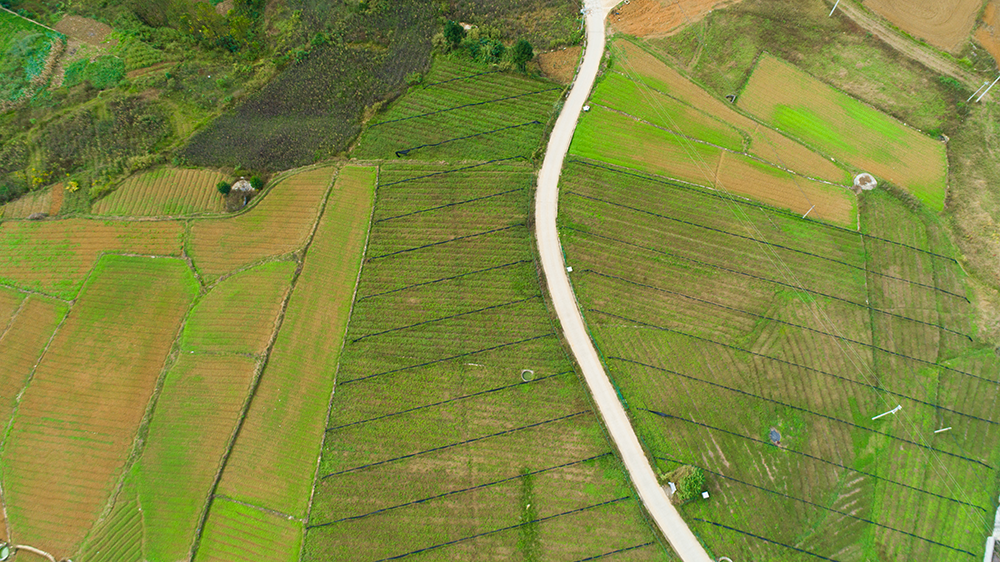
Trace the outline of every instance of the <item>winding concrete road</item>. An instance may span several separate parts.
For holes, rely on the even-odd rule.
[[[593,86],[605,47],[605,17],[619,0],[586,0],[587,43],[584,58],[567,100],[555,124],[539,174],[536,198],[536,235],[548,289],[565,336],[582,371],[595,402],[645,507],[661,531],[684,562],[712,562],[710,557],[677,511],[658,482],[633,429],[630,421],[604,369],[584,323],[575,295],[569,281],[556,225],[558,198],[558,183],[562,166],[581,112]]]

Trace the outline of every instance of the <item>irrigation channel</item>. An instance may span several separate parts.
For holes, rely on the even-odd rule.
[[[605,18],[619,0],[585,0],[587,35],[584,57],[567,99],[553,129],[539,175],[536,197],[536,235],[547,286],[564,334],[579,365],[602,418],[620,454],[643,504],[657,526],[684,562],[712,562],[711,558],[680,515],[659,483],[638,439],[622,404],[604,369],[584,323],[580,309],[569,281],[556,224],[560,172],[582,109],[592,89],[605,48]]]

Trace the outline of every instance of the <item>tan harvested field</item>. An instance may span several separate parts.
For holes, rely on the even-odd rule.
[[[171,221],[157,222],[106,222],[83,219],[66,219],[47,221],[0,221],[0,281],[70,299],[74,297],[87,274],[102,253],[113,252],[163,256],[180,256],[183,224]]]
[[[302,247],[311,232],[335,171],[333,167],[327,166],[305,170],[286,177],[273,186],[254,207],[245,213],[231,218],[196,221],[191,228],[188,250],[196,266],[204,277],[214,279],[220,275],[268,257],[290,253]]]
[[[939,48],[957,54],[968,40],[983,4],[983,0],[864,0],[863,5],[884,17],[901,29]]]
[[[52,205],[51,188],[47,188],[42,190],[32,192],[25,195],[0,207],[0,218],[11,219],[26,218],[35,213],[49,213]]]
[[[224,199],[216,188],[217,183],[228,178],[221,173],[213,170],[187,169],[165,167],[159,169],[134,175],[125,180],[116,190],[93,205],[92,212],[98,215],[127,216],[172,216],[211,213],[222,213],[224,209]]]
[[[137,478],[139,503],[142,507],[147,557],[151,560],[182,560],[188,557],[211,490],[248,395],[258,363],[256,359],[238,356],[209,356],[182,354],[166,377],[151,423]]]
[[[627,4],[621,3],[607,18],[612,30],[640,37],[660,37],[669,35],[683,27],[699,20],[708,12],[721,5],[731,3],[727,0],[632,0]]]
[[[67,312],[67,305],[59,301],[32,295],[25,300],[5,333],[0,332],[0,426],[6,427],[14,410],[16,398],[23,389],[31,373],[60,322]]]
[[[54,29],[70,37],[87,43],[96,46],[104,46],[102,43],[106,36],[114,30],[109,25],[99,22],[93,19],[72,15],[66,15],[59,22],[55,24]]]
[[[324,433],[327,412],[364,246],[373,202],[376,169],[368,167],[346,167],[341,171],[305,260],[303,269],[289,302],[282,327],[218,487],[218,493],[300,518],[305,516]]]
[[[975,38],[991,55],[1000,65],[1000,11],[997,0],[989,0],[983,11],[982,20],[980,25],[975,32]]]
[[[4,332],[8,327],[9,323],[13,320],[13,316],[25,298],[26,294],[11,288],[0,286],[0,337],[3,337]]]
[[[74,554],[107,503],[131,449],[135,435],[183,317],[197,291],[197,285],[185,263],[178,259],[157,259],[108,256],[102,259],[36,370],[20,402],[3,451],[3,485],[13,541],[35,546],[62,558]]]
[[[847,227],[856,226],[857,208],[855,196],[848,189],[812,181],[772,168],[741,155],[723,153],[717,175],[717,185],[734,194],[743,194],[777,207],[789,209],[799,214],[809,213],[810,217],[821,218]]]
[[[789,64],[766,54],[760,58],[738,102],[740,107],[820,150],[861,170],[872,173],[878,180],[887,180],[911,193],[937,211],[943,210],[947,177],[947,158],[944,143],[932,139],[884,114],[836,90]]]
[[[196,306],[186,322],[180,341],[181,350],[197,352],[259,354],[265,351],[275,329],[277,317],[291,284],[292,276],[297,266],[294,261],[268,263],[227,278],[214,287]]]
[[[610,47],[622,69],[634,79],[643,81],[650,87],[686,103],[734,126],[750,136],[750,153],[784,168],[789,169],[809,177],[831,182],[849,184],[851,176],[832,162],[792,139],[738,112],[728,103],[715,97],[640,47],[628,41],[615,41]]]
[[[58,183],[50,188],[50,196],[51,204],[48,213],[52,216],[58,215],[61,211],[65,196],[65,187],[63,183]]]
[[[537,58],[542,74],[549,79],[561,84],[569,84],[575,75],[577,65],[580,57],[581,47],[575,46],[540,54]]]

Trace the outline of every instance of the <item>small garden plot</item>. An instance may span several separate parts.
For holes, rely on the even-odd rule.
[[[353,558],[361,551],[374,558],[405,556],[419,550],[450,558],[509,559],[513,552],[528,559],[582,552],[584,558],[652,542],[645,524],[635,519],[635,500],[606,474],[621,474],[619,465],[593,464],[609,455],[569,361],[560,347],[538,291],[537,271],[531,259],[529,234],[523,226],[476,236],[509,225],[527,214],[529,167],[490,167],[455,171],[424,165],[382,166],[375,222],[341,365],[305,542],[306,559]],[[558,522],[602,511],[621,524],[613,536],[566,534]],[[657,547],[644,552],[640,559],[655,559],[665,553]],[[531,382],[522,382],[523,369],[533,370]],[[455,229],[453,239],[434,225]],[[372,248],[384,248],[385,254],[373,256]],[[444,521],[428,527],[426,520]]]
[[[348,166],[343,169],[329,198],[287,307],[282,325],[219,482],[218,494],[299,519],[307,517],[315,472],[341,348],[366,241],[374,196],[376,168]],[[300,523],[283,519],[281,524],[268,518],[232,520],[233,503],[217,498],[213,503],[196,559],[217,557],[223,548],[246,548],[245,552],[263,552],[257,548],[267,543],[227,543],[224,536],[267,541],[255,528],[272,525],[277,544],[269,547],[274,559],[297,560],[302,528]]]
[[[4,485],[7,513],[19,540],[64,558],[73,555],[105,506],[122,469],[182,319],[197,293],[197,285],[184,260],[107,256],[100,260],[79,298],[36,369],[17,409],[4,451]]]
[[[68,219],[49,221],[0,221],[0,282],[42,292],[69,300],[76,296],[85,278],[101,254],[108,252],[117,252],[156,256],[180,256],[183,226],[176,222],[102,222],[83,219]]]
[[[294,261],[268,263],[223,279],[195,306],[186,323],[179,341],[181,352],[263,354],[277,326],[277,318],[291,286],[292,277],[297,266]]]
[[[115,498],[111,511],[94,526],[84,545],[79,551],[78,558],[95,562],[118,562],[122,560],[142,560],[145,556],[143,552],[143,521],[138,499],[134,478],[129,475],[125,479]]]
[[[384,114],[371,122],[355,148],[354,155],[361,158],[395,158],[398,151],[409,151],[398,155],[429,159],[448,159],[454,161],[469,159],[487,160],[517,156],[529,156],[537,149],[562,87],[551,82],[533,79],[518,73],[492,71],[480,65],[453,57],[437,57],[422,84],[413,87]]]
[[[641,83],[639,89],[668,96],[686,104],[697,110],[731,125],[749,138],[749,153],[782,167],[806,176],[830,182],[846,184],[850,182],[850,176],[831,161],[776,131],[767,127],[735,110],[732,104],[715,97],[674,69],[629,41],[622,40],[611,43],[610,48],[617,58],[619,71],[635,83]]]
[[[884,114],[844,94],[840,93],[794,67],[766,54],[761,57],[739,100],[739,106],[813,148],[847,163],[859,170],[871,173],[909,191],[934,211],[943,210],[947,178],[947,158],[944,144],[927,137]]]
[[[218,497],[213,503],[199,542],[199,548],[193,560],[198,561],[231,560],[250,561],[259,559],[262,553],[266,553],[268,559],[278,562],[296,562],[300,559],[302,524],[277,514],[237,503]]]
[[[135,175],[129,178],[111,194],[93,204],[92,213],[99,215],[128,216],[171,216],[210,213],[221,213],[224,209],[224,199],[216,189],[216,184],[227,178],[222,173],[212,170],[184,169],[166,167]]]
[[[19,198],[0,207],[0,218],[7,219],[11,219],[26,218],[37,213],[49,214],[52,204],[52,189],[62,189],[61,185],[51,188],[29,193]]]
[[[18,305],[16,315],[12,317],[10,323],[0,322],[7,329],[6,333],[0,332],[0,355],[3,359],[0,363],[0,424],[8,425],[16,405],[16,397],[24,388],[60,322],[65,318],[68,308],[65,303],[35,295],[31,295]]]
[[[292,173],[280,180],[267,191],[259,196],[263,199],[243,214],[232,218],[197,220],[191,226],[187,247],[195,265],[207,279],[212,280],[223,274],[272,256],[287,254],[302,248],[312,231],[336,170],[330,167],[318,167]]]

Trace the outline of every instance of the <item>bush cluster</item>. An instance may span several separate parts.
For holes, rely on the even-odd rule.
[[[534,58],[533,46],[523,38],[515,42],[511,48],[507,48],[494,31],[489,31],[484,35],[477,27],[468,32],[460,23],[449,20],[445,25],[442,33],[447,49],[453,51],[464,47],[472,59],[488,64],[499,64],[506,63],[515,67],[524,73],[528,61]]]

